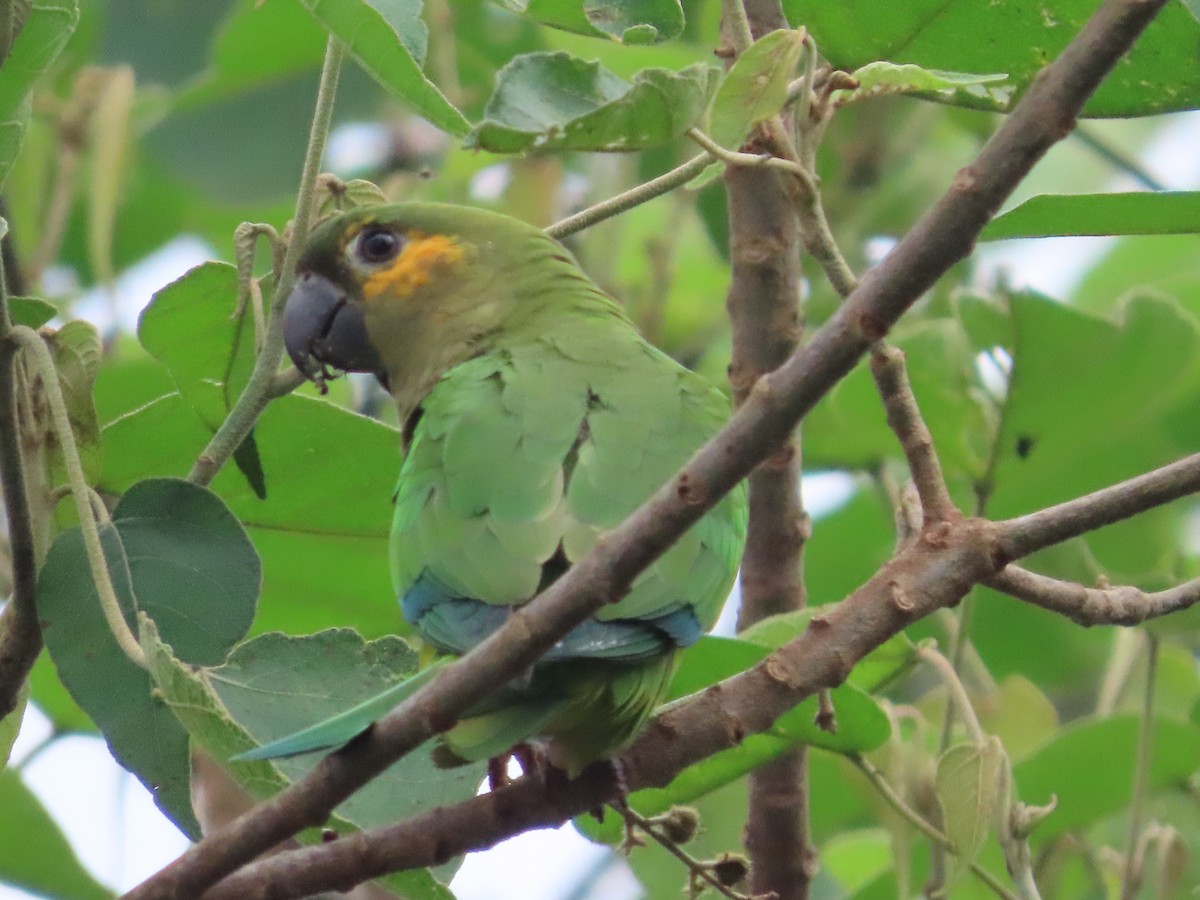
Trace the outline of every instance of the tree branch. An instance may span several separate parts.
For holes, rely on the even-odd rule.
[[[1011,559],[1017,559],[1037,550],[1116,522],[1200,490],[1200,452],[1122,483],[1040,511],[1000,523],[1002,531],[1001,551]]]
[[[788,181],[794,176],[767,167],[730,165],[724,175],[728,204],[732,277],[726,305],[733,335],[729,377],[736,407],[744,403],[755,383],[794,354],[801,338],[799,239],[798,219],[789,198]],[[749,512],[748,535],[740,572],[741,602],[738,618],[739,632],[770,615],[801,609],[807,603],[803,577],[803,549],[810,527],[801,496],[801,444],[797,435],[788,435],[786,441],[748,476]],[[797,746],[752,772],[748,778],[749,810],[744,832],[744,846],[750,858],[751,893],[776,895],[779,900],[805,900],[817,863],[809,835],[807,748]],[[727,0],[722,27],[723,40],[742,52],[746,36],[754,39],[788,25],[778,0]]]
[[[624,595],[633,578],[785,439],[799,421],[944,271],[968,253],[979,231],[1020,180],[1053,143],[1067,134],[1086,99],[1167,0],[1107,0],[1060,57],[1040,74],[1010,116],[946,193],[879,265],[868,272],[849,299],[806,345],[777,370],[761,379],[726,427],[694,455],[684,468],[551,587],[508,619],[506,624],[346,748],[323,759],[308,776],[227,827],[213,833],[131,893],[130,898],[197,896],[222,877],[299,830],[320,824],[332,808],[405,753],[446,728],[482,694],[528,667],[562,635],[604,604]],[[766,729],[774,718],[819,687],[841,683],[854,661],[914,619],[959,600],[969,587],[997,572],[993,526],[968,519],[945,535],[929,533],[885,566],[875,578],[815,624],[785,652],[656,719],[623,757],[630,787],[666,784],[683,762],[703,758],[754,731]],[[443,858],[468,850],[458,833],[439,834]],[[521,812],[507,819],[505,835],[517,832],[526,819]],[[590,806],[617,795],[610,780],[610,793],[590,800]],[[717,700],[737,699],[733,716]]]
[[[37,563],[29,502],[26,487],[17,412],[17,381],[15,370],[19,345],[12,337],[12,323],[8,308],[4,266],[0,262],[0,490],[7,518],[12,567],[12,595],[0,615],[0,720],[10,714],[18,706],[20,691],[43,645],[36,605]],[[8,237],[4,236],[4,246],[8,246]]]
[[[908,378],[904,352],[881,342],[871,349],[870,367],[883,403],[888,423],[901,445],[921,504],[923,522],[926,527],[941,522],[949,521],[962,517],[949,495],[931,435],[922,417]]]
[[[686,767],[739,743],[748,735],[768,729],[775,719],[818,690],[840,684],[857,661],[912,622],[958,602],[974,584],[992,579],[1005,560],[997,554],[1005,524],[968,519],[924,531],[850,596],[811,620],[807,631],[753,667],[659,713],[613,766],[597,764],[572,781],[548,791],[538,779],[527,778],[458,805],[430,810],[404,822],[257,862],[203,895],[205,900],[265,897],[277,899],[303,896],[305,891],[342,888],[355,882],[404,868],[439,864],[457,855],[485,848],[526,829],[554,826],[614,799],[623,792],[665,786]],[[1145,476],[1117,484],[1107,491],[1138,493]],[[372,738],[366,737],[321,763],[350,757]],[[1068,520],[1076,513],[1071,504],[1061,504],[1056,515]],[[1152,503],[1131,511],[1130,516],[1153,507]],[[291,881],[303,869],[304,882]]]
[[[1059,614],[1083,626],[1106,625],[1130,626],[1190,607],[1200,600],[1200,577],[1166,590],[1155,592],[1145,592],[1133,586],[1112,586],[1092,588],[1035,573],[1010,564],[1005,570],[986,582],[988,586],[1021,600]]]

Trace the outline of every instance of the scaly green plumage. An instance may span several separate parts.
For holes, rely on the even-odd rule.
[[[334,338],[343,305],[350,311],[346,333],[364,332],[370,349],[349,354],[380,376],[398,403],[407,446],[396,489],[390,560],[393,582],[406,616],[429,642],[446,652],[463,653],[501,624],[507,609],[527,602],[666,481],[722,423],[729,407],[719,392],[643,340],[619,308],[586,278],[565,250],[533,227],[495,214],[449,206],[402,204],[357,211],[324,224],[314,235],[299,267],[320,288],[345,299],[305,318],[304,338],[289,339],[289,347],[301,368],[314,372],[314,362],[336,366],[345,354]],[[552,760],[572,771],[618,750],[629,741],[665,693],[677,651],[712,625],[730,589],[745,536],[745,496],[740,488],[725,498],[636,580],[629,594],[568,635],[529,675],[501,688],[444,737],[452,751],[467,759],[485,758],[533,736],[549,737]],[[318,732],[323,748],[354,736]],[[399,237],[394,255],[388,256],[388,233]],[[285,738],[283,752],[299,752],[297,742]],[[257,756],[281,752],[270,744]],[[341,731],[365,724],[343,721]]]

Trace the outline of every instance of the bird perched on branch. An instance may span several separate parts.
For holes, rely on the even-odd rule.
[[[530,225],[493,213],[447,205],[399,204],[364,208],[330,219],[314,231],[299,263],[297,284],[284,313],[285,343],[292,359],[303,374],[319,382],[339,371],[372,372],[393,396],[402,425],[403,454],[390,541],[391,574],[404,617],[428,644],[448,655],[464,655],[558,577],[669,478],[726,419],[729,405],[715,388],[646,342],[619,308],[579,268],[566,249]],[[551,763],[572,773],[625,747],[665,695],[679,650],[694,643],[714,622],[732,584],[746,535],[746,500],[741,486],[723,499],[635,580],[631,590],[570,631],[524,676],[496,688],[441,737],[445,748],[462,760],[490,759],[531,738],[544,738]],[[363,730],[424,678],[420,676],[351,711],[247,754],[247,758],[265,758],[339,746]]]

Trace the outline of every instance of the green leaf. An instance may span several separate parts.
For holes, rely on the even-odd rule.
[[[935,95],[940,99],[951,100],[961,92],[970,97],[985,97],[997,103],[1007,103],[1012,92],[1011,86],[1003,83],[1008,77],[1005,73],[979,74],[933,70],[910,64],[899,65],[884,61],[876,61],[856,69],[851,75],[858,83],[857,88],[832,91],[831,96],[834,103],[840,106],[883,95],[920,93]]]
[[[17,694],[17,702],[15,708],[6,715],[0,718],[0,769],[4,768],[10,758],[11,750],[20,731],[29,696],[30,688],[27,680],[20,687]],[[3,630],[0,626],[0,635],[3,635]]]
[[[984,410],[978,395],[975,360],[978,350],[972,346],[961,324],[953,319],[929,318],[898,326],[891,339],[905,354],[912,388],[931,433],[947,478],[952,481],[975,477],[985,466],[979,435],[988,433]],[[901,457],[900,448],[883,415],[878,393],[867,365],[857,367],[822,399],[807,420],[805,440],[806,465],[818,468],[873,470],[883,460]]]
[[[58,314],[58,309],[52,304],[42,299],[29,297],[13,297],[8,299],[9,311],[14,324],[23,325],[34,329],[39,328]]]
[[[420,0],[301,0],[302,4],[328,32],[346,45],[349,52],[362,67],[386,89],[436,126],[456,136],[466,135],[470,124],[422,72],[427,40],[427,30],[420,18]]]
[[[391,499],[398,467],[398,434],[389,427],[323,401],[294,394],[270,403],[255,428],[263,466],[273,480],[269,497],[261,501],[239,473],[226,466],[211,485],[247,529],[263,560],[264,584],[255,631],[278,629],[300,634],[351,622],[371,637],[403,628],[388,575],[388,535],[392,514]],[[211,435],[178,393],[165,397],[107,425],[103,433],[105,452],[100,489],[118,494],[146,475],[168,475],[187,471]]]
[[[980,744],[959,744],[948,749],[938,760],[935,789],[943,811],[943,829],[955,846],[955,868],[960,872],[974,860],[996,821],[998,812],[1009,800],[999,792],[1008,790],[1007,761],[1003,747],[997,738],[992,737]]]
[[[565,149],[600,151],[631,151],[662,144],[680,136],[701,117],[718,85],[719,73],[711,66],[696,64],[678,72],[662,69],[646,69],[636,75],[630,85],[595,62],[586,62],[565,53],[533,53],[516,57],[497,74],[497,87],[487,105],[484,119],[466,139],[467,147],[501,153],[514,153],[528,150]]]
[[[244,387],[254,364],[254,337],[252,313],[248,308],[235,317],[237,301],[237,273],[233,265],[217,262],[206,262],[190,270],[178,279],[156,292],[138,318],[138,338],[147,351],[167,368],[182,396],[188,400],[204,423],[213,431],[218,428]]]
[[[997,737],[1010,757],[1018,760],[1027,756],[1057,733],[1059,725],[1057,711],[1049,698],[1028,678],[1014,674],[1005,678],[996,691],[981,698],[978,704],[979,719],[984,732]]]
[[[146,622],[141,635],[159,688],[197,743],[210,752],[249,793],[263,800],[306,774],[321,758],[317,756],[285,760],[227,763],[228,758],[345,709],[403,680],[416,671],[417,655],[401,638],[389,637],[367,643],[350,629],[338,629],[300,638],[268,633],[237,648],[224,665],[213,669],[195,669],[181,664],[158,638],[152,623]],[[421,810],[473,797],[482,776],[481,765],[438,770],[425,747],[410,754],[345,803],[328,825],[340,833],[387,824]],[[406,896],[448,898],[452,897],[426,868],[390,876],[380,882]],[[309,829],[300,836],[305,843],[322,840],[320,829]]]
[[[1058,804],[1032,835],[1035,842],[1042,843],[1059,834],[1077,830],[1126,807],[1130,802],[1140,719],[1135,715],[1117,715],[1106,718],[1087,718],[1068,725],[1056,737],[1027,759],[1014,766],[1015,784],[1022,798],[1028,803],[1043,804],[1057,794]],[[1152,730],[1154,751],[1148,774],[1150,788],[1183,787],[1200,759],[1200,727],[1164,716],[1157,716]],[[1104,791],[1095,790],[1097,783],[1103,783]]]
[[[823,56],[837,68],[851,71],[877,60],[914,64],[927,69],[955,72],[1008,72],[1016,99],[1043,67],[1056,57],[1098,8],[1094,0],[1061,0],[1053,4],[992,3],[987,0],[915,0],[902,4],[882,5],[872,0],[850,0],[836,5],[809,0],[784,0],[785,13],[794,27],[807,26]],[[1194,108],[1200,104],[1200,72],[1194,64],[1194,48],[1200,37],[1200,22],[1179,2],[1165,7],[1084,108],[1086,116],[1138,116]],[[1007,111],[1011,103],[958,94],[953,103]]]
[[[1013,365],[995,447],[988,515],[998,518],[1018,515],[1081,495],[1163,465],[1193,448],[1195,439],[1188,407],[1200,392],[1200,323],[1173,301],[1159,297],[1133,297],[1116,320],[1099,317],[1035,294],[1014,294],[1008,297],[1006,315],[1009,333],[999,338]],[[1169,508],[1088,534],[1087,543],[1115,582],[1136,581],[1155,573],[1169,574],[1177,557],[1173,511]],[[985,350],[998,336],[997,308],[966,299],[962,306],[963,322],[978,349]],[[1080,450],[1086,454],[1086,465],[1080,465]],[[1066,366],[1065,359],[1085,363]]]
[[[152,479],[131,487],[113,512],[113,525],[102,528],[101,537],[109,571],[131,629],[135,608],[155,618],[189,655],[189,662],[202,663],[223,659],[229,647],[243,635],[251,620],[260,576],[257,559],[238,522],[212,493],[178,479]],[[199,833],[191,808],[187,735],[174,717],[153,694],[149,675],[123,655],[102,614],[79,529],[61,533],[52,545],[40,574],[37,597],[46,643],[63,684],[103,732],[116,759],[147,785],[163,812],[192,837]]]
[[[575,0],[500,0],[501,6],[548,26],[584,35],[614,38],[628,44],[648,44],[674,39],[684,30],[684,15],[678,0]]]
[[[24,23],[12,46],[10,54],[4,59],[0,79],[0,186],[4,182],[20,147],[30,110],[30,92],[37,79],[46,71],[62,49],[78,22],[79,12],[76,0],[30,0]]]
[[[325,33],[297,3],[262,3],[250,1],[234,4],[228,17],[219,30],[210,53],[211,61],[208,69],[176,95],[172,106],[177,110],[216,102],[297,73],[321,66],[326,44]]]
[[[1077,235],[1093,236],[1102,235],[1192,234],[1200,232],[1200,192],[1182,191],[1157,193],[1143,192],[1036,196],[992,220],[981,233],[981,240]]]
[[[780,111],[787,99],[788,87],[804,49],[803,34],[798,31],[776,30],[760,38],[739,57],[722,82],[713,101],[708,133],[717,144],[730,149],[738,149],[755,125]]]
[[[185,275],[155,293],[150,303],[139,316],[138,337],[145,349],[168,369],[177,387],[212,433],[216,432],[244,389],[255,364],[253,312],[248,308],[235,315],[237,300],[237,275],[234,267],[224,263],[208,262],[189,270]],[[265,479],[253,431],[233,457],[259,498],[266,494]]]
[[[64,900],[105,900],[114,896],[113,892],[96,881],[78,860],[71,846],[57,824],[34,795],[23,783],[16,770],[1,770],[0,775],[0,807],[5,811],[0,817],[0,882],[43,896]]]

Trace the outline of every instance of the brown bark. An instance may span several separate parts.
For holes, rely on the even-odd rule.
[[[783,174],[766,168],[730,167],[724,176],[729,210],[732,281],[726,304],[732,328],[732,354],[729,375],[736,406],[744,402],[757,380],[783,363],[798,347],[802,329],[799,310],[800,280],[798,223]],[[750,511],[747,544],[741,565],[739,631],[773,614],[801,609],[805,603],[802,557],[807,525],[801,497],[801,450],[798,435],[792,435],[747,478]],[[748,776],[749,808],[743,839],[751,863],[750,888],[753,894],[775,895],[781,900],[805,900],[815,863],[809,836],[807,750],[800,746],[756,770]],[[778,0],[745,0],[744,4],[754,39],[775,29],[788,27]]]

